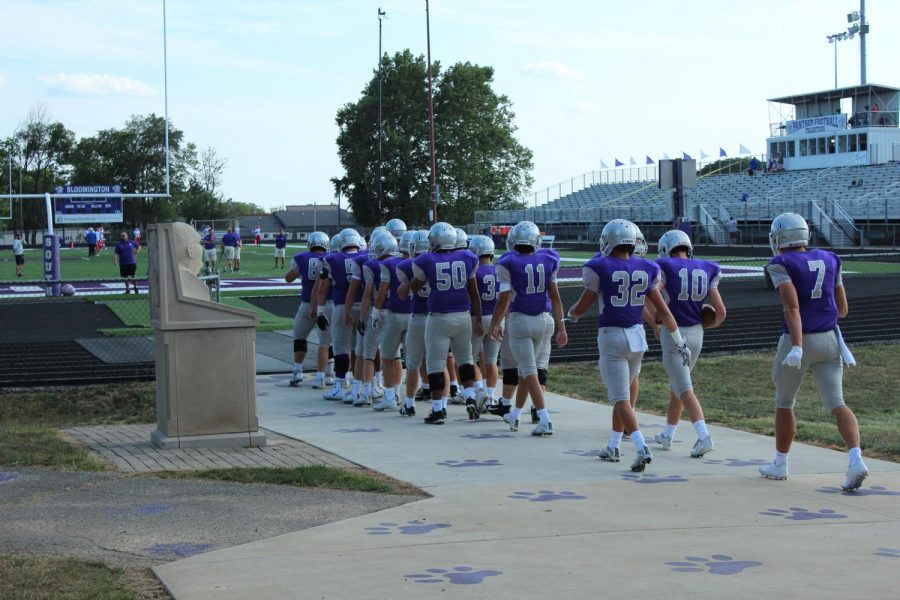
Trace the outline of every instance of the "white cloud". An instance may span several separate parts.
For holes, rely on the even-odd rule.
[[[52,76],[39,76],[39,81],[53,91],[78,95],[133,95],[144,96],[153,94],[154,90],[151,86],[143,82],[125,77],[116,76],[105,74],[70,74],[62,72]]]
[[[585,77],[584,73],[576,68],[566,64],[545,60],[540,61],[527,65],[525,69],[526,73],[532,75],[549,75],[561,79],[571,81],[583,81]]]

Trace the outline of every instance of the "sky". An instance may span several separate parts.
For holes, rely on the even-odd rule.
[[[511,99],[519,140],[534,152],[534,191],[539,191],[619,161],[645,163],[645,156],[717,155],[720,146],[732,157],[741,144],[756,154],[764,154],[770,114],[767,98],[834,88],[834,48],[825,36],[847,29],[847,12],[860,9],[857,1],[758,0],[754,2],[632,0],[627,2],[562,0],[430,0],[431,55],[445,66],[466,61],[495,68],[494,90]],[[228,160],[222,183],[225,196],[269,208],[286,204],[334,202],[331,178],[344,174],[337,158],[335,113],[343,104],[356,101],[378,64],[378,7],[387,13],[382,23],[383,52],[426,53],[425,0],[166,0],[170,121],[200,148],[211,147]],[[80,137],[123,125],[130,115],[164,112],[163,0],[0,0],[0,139],[12,134],[34,105],[41,105]],[[894,0],[868,0],[867,82],[900,87],[892,66],[900,52],[900,4]],[[839,87],[860,84],[859,38],[837,44]]]

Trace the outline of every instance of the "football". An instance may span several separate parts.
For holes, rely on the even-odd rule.
[[[60,289],[62,295],[67,296],[75,296],[75,289],[73,285],[68,283],[62,285]]]
[[[716,315],[716,311],[713,306],[708,304],[704,304],[702,308],[702,325],[704,329],[712,328],[715,322]]]

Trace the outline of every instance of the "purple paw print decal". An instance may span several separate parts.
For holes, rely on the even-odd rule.
[[[158,544],[145,548],[145,551],[158,556],[165,557],[169,557],[174,556],[183,558],[214,550],[217,546],[210,544],[196,544],[183,542],[168,544]]]
[[[309,412],[297,413],[290,415],[291,416],[301,418],[326,417],[324,416],[334,416],[336,413],[332,411],[322,412],[314,411]]]
[[[837,513],[833,510],[827,509],[822,509],[818,511],[813,511],[803,508],[792,507],[787,509],[778,509],[770,508],[759,513],[760,515],[776,517],[782,517],[788,520],[796,520],[801,521],[823,519],[837,519],[846,518],[846,515]]]
[[[149,503],[151,504],[139,505],[135,504],[114,508],[107,511],[114,516],[125,516],[134,514],[139,515],[154,515],[163,513],[175,509],[175,505],[164,503]]]
[[[475,459],[466,459],[462,461],[448,460],[436,463],[436,465],[456,468],[463,467],[487,467],[502,466],[502,463],[496,459],[490,459],[482,461]]]
[[[359,427],[355,428],[346,428],[333,430],[334,432],[343,433],[365,433],[380,432],[383,430],[379,428],[364,428]]]
[[[426,534],[438,529],[448,528],[452,525],[445,523],[428,523],[418,520],[409,521],[402,525],[394,523],[381,523],[375,527],[366,527],[365,529],[368,535],[388,535],[395,532],[406,535],[419,535]]]
[[[486,439],[495,439],[512,438],[513,436],[509,434],[480,433],[478,434],[470,434],[459,436],[465,438],[481,440]]]
[[[574,492],[570,491],[563,491],[555,492],[551,490],[540,490],[537,492],[526,492],[522,491],[514,493],[507,498],[524,500],[536,502],[546,502],[560,500],[583,500],[587,498],[586,496],[578,495]]]
[[[824,493],[841,494],[849,496],[900,496],[900,492],[896,491],[892,491],[882,486],[872,486],[868,488],[862,488],[852,491],[844,491],[842,488],[826,486],[815,489],[815,491]]]
[[[596,458],[600,451],[600,449],[594,449],[592,450],[569,450],[563,451],[564,454],[568,454],[573,455],[584,457],[592,457]]]
[[[874,553],[877,556],[881,556],[893,558],[900,558],[900,549],[882,547],[877,549],[878,551]]]
[[[689,480],[679,475],[661,476],[653,474],[639,474],[628,472],[620,474],[624,481],[631,481],[635,483],[647,484],[662,483],[671,483],[686,482]]]
[[[728,467],[746,467],[763,465],[770,461],[762,459],[746,459],[729,458],[722,460],[718,460],[714,459],[704,460],[702,464],[721,465]]]
[[[405,578],[416,583],[441,583],[449,581],[452,584],[470,585],[483,583],[485,578],[489,577],[502,575],[502,571],[488,570],[483,570],[475,571],[472,567],[466,566],[457,566],[450,569],[445,569],[437,568],[425,569],[424,573],[404,575]]]
[[[19,478],[19,473],[15,472],[0,472],[0,484],[7,483],[15,480]]]
[[[665,564],[670,566],[672,571],[677,572],[707,572],[714,575],[734,575],[739,573],[748,568],[761,566],[763,563],[756,561],[735,561],[732,557],[727,555],[716,554],[712,556],[712,560],[701,557],[685,557],[684,561],[667,562]]]

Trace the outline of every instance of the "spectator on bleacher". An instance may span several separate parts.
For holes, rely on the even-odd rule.
[[[730,243],[733,244],[737,242],[738,232],[737,223],[736,219],[732,216],[727,224],[727,228],[729,236]]]
[[[755,156],[750,159],[749,167],[748,171],[750,176],[753,176],[755,171],[759,170],[759,163]]]

